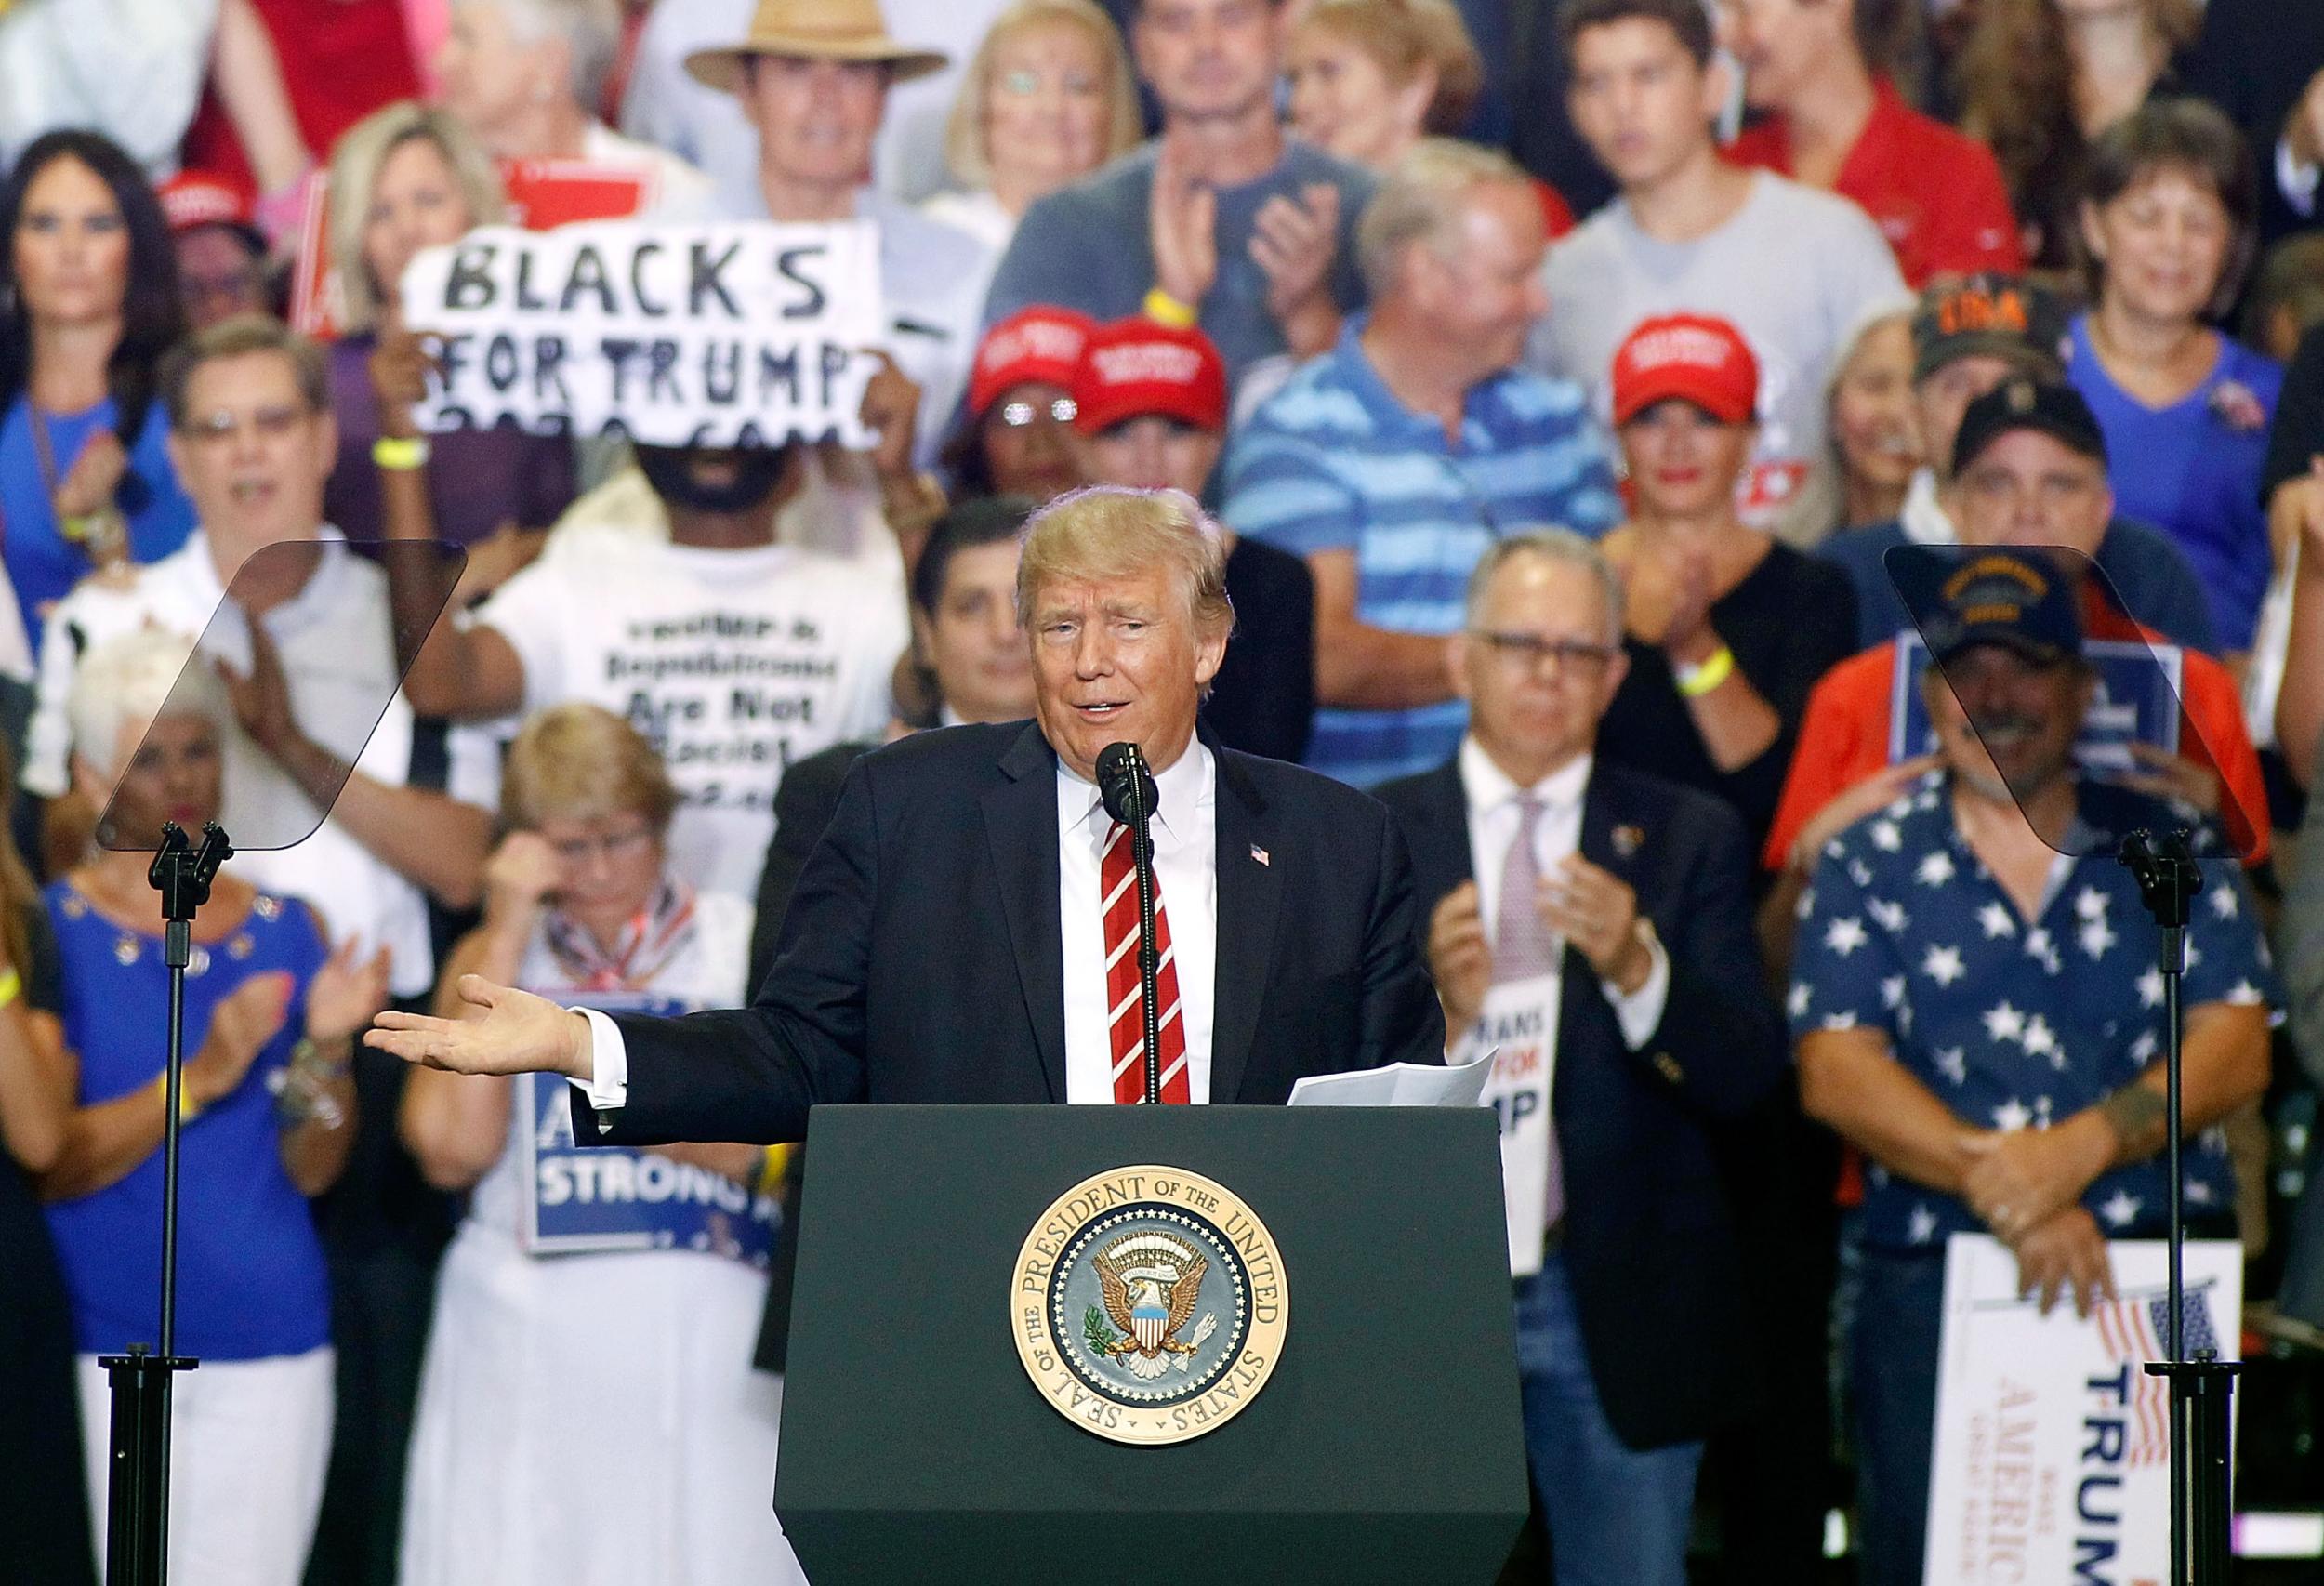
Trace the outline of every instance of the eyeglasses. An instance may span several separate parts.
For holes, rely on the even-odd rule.
[[[261,408],[244,416],[225,409],[188,420],[179,429],[190,441],[206,443],[223,443],[233,438],[245,425],[264,440],[279,440],[290,434],[300,423],[311,416],[311,410],[303,405],[277,405]]]
[[[1588,678],[1602,675],[1618,653],[1614,647],[1568,640],[1547,639],[1534,634],[1476,630],[1472,636],[1488,647],[1505,668],[1525,674],[1539,669],[1544,660],[1554,660],[1556,672]]]
[[[577,839],[553,843],[551,848],[561,862],[569,866],[583,867],[595,856],[614,861],[632,853],[653,839],[654,831],[649,825],[640,824],[622,830],[604,834],[593,839]]]
[[[1045,416],[1050,420],[1062,425],[1070,425],[1077,416],[1077,403],[1071,396],[1062,396],[1052,400],[1044,406],[1023,401],[1006,403],[998,411],[999,421],[1010,428],[1023,428]]]

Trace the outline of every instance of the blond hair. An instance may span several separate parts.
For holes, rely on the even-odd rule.
[[[481,145],[459,123],[442,111],[406,100],[385,106],[348,129],[332,151],[329,173],[328,247],[342,296],[340,330],[357,332],[369,329],[376,320],[382,293],[393,290],[394,283],[375,283],[363,253],[374,191],[388,159],[401,146],[416,139],[432,141],[451,169],[469,210],[470,227],[497,223],[506,218],[506,199],[497,170]]]
[[[545,708],[530,718],[517,734],[508,753],[501,795],[502,824],[509,830],[534,830],[551,819],[592,820],[629,813],[643,813],[657,833],[666,830],[680,799],[653,745],[627,721],[599,705],[571,702]]]
[[[947,167],[955,178],[971,190],[984,188],[990,180],[991,165],[984,140],[994,57],[1006,40],[1040,24],[1062,21],[1080,27],[1099,48],[1108,109],[1101,165],[1124,154],[1140,140],[1141,127],[1137,88],[1120,34],[1105,12],[1090,0],[1020,0],[994,20],[963,75],[946,124],[944,152]]]
[[[1100,484],[1060,496],[1027,521],[1021,543],[1016,596],[1020,620],[1029,627],[1036,619],[1036,601],[1043,587],[1061,582],[1099,582],[1140,576],[1159,565],[1170,573],[1195,634],[1208,637],[1232,629],[1234,613],[1223,581],[1226,552],[1222,532],[1192,497],[1178,490],[1141,490]]]
[[[1365,50],[1396,87],[1410,83],[1422,69],[1433,71],[1436,86],[1423,122],[1424,131],[1447,134],[1463,126],[1482,92],[1486,77],[1482,59],[1459,12],[1446,0],[1319,0],[1300,25],[1304,29],[1322,29]]]
[[[1405,249],[1417,242],[1435,245],[1458,225],[1463,199],[1477,187],[1503,183],[1530,184],[1529,175],[1505,153],[1452,139],[1432,138],[1419,140],[1399,160],[1373,199],[1365,206],[1356,230],[1357,264],[1369,296],[1376,302],[1393,292]]]

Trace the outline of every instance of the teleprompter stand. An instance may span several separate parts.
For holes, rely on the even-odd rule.
[[[2169,1193],[2167,1361],[2146,1363],[2145,1371],[2170,1381],[2172,1408],[2170,1427],[2172,1579],[2175,1586],[2225,1586],[2230,1578],[2232,1508],[2232,1391],[2240,1364],[2221,1360],[2207,1347],[2187,1357],[2183,1341],[2184,1192],[2182,1175],[2182,1024],[2181,980],[2185,965],[2185,932],[2193,899],[2201,891],[2201,877],[2184,831],[2155,835],[2140,830],[2124,838],[2118,857],[2133,874],[2146,905],[2163,931],[2159,964],[2164,990],[2167,1156]]]
[[[198,1364],[177,1352],[178,1262],[186,1032],[185,983],[197,959],[191,927],[223,864],[239,852],[267,889],[298,894],[324,881],[278,852],[296,849],[319,828],[396,697],[404,668],[448,602],[465,563],[465,553],[424,540],[374,545],[363,559],[344,544],[308,537],[263,546],[241,563],[148,727],[148,741],[168,746],[195,720],[218,731],[220,805],[197,839],[118,786],[96,823],[95,842],[105,851],[152,853],[148,879],[160,894],[167,986],[158,1344],[131,1343],[122,1355],[99,1355],[112,1393],[105,1553],[107,1586],[165,1586],[167,1573],[174,1375]],[[295,775],[237,728],[237,707],[222,687],[221,673],[264,694],[275,690],[326,775]],[[261,616],[280,602],[282,590],[307,588],[330,562],[329,665],[278,646]]]
[[[164,1149],[164,1209],[158,1351],[133,1344],[125,1355],[99,1357],[112,1385],[106,1586],[162,1586],[166,1578],[171,1403],[175,1373],[196,1368],[198,1361],[175,1354],[178,1217],[184,1047],[184,985],[191,951],[191,921],[208,896],[218,869],[234,852],[225,832],[215,822],[205,825],[198,849],[175,822],[165,824],[148,877],[162,897],[168,994]]]

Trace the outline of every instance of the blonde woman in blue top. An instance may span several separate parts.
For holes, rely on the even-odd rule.
[[[351,1135],[350,1038],[385,1002],[387,958],[334,957],[306,904],[257,892],[227,868],[196,922],[187,981],[177,1348],[203,1364],[177,1383],[173,1427],[171,1574],[212,1586],[290,1586],[300,1579],[317,1512],[334,1414],[325,1265],[305,1202],[338,1177]],[[98,1536],[104,1535],[109,1396],[97,1357],[156,1337],[165,1106],[161,1056],[167,990],[158,909],[143,852],[100,851],[46,892],[61,967],[61,1015],[36,1027],[40,1059],[73,1102],[61,1151],[39,1181],[73,1311],[85,1448]],[[112,799],[125,831],[153,831],[165,818],[194,829],[220,813],[222,736],[235,729],[222,685],[173,688],[188,647],[184,638],[147,628],[96,647],[82,665],[73,694],[76,779],[99,809]]]

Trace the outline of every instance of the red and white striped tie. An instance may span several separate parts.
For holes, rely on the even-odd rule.
[[[1138,962],[1139,906],[1129,827],[1116,821],[1107,838],[1101,863],[1101,907],[1106,950],[1106,983],[1114,1097],[1117,1104],[1135,1104],[1144,1099],[1143,1019]],[[1159,1027],[1160,1098],[1165,1103],[1186,1104],[1191,1101],[1183,1025],[1173,952],[1157,875],[1155,879],[1155,927],[1157,956],[1156,992],[1161,1010]]]

